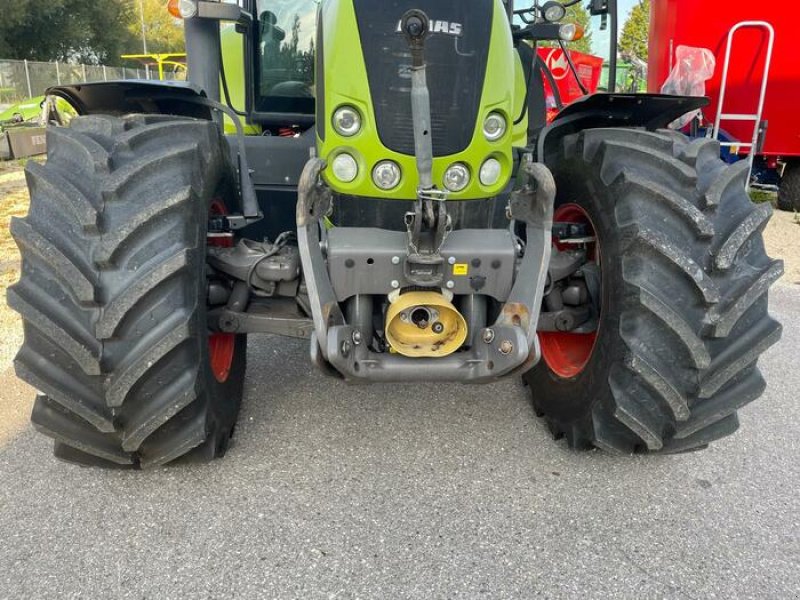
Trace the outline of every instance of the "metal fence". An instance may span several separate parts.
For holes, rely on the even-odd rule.
[[[158,79],[157,68],[141,67],[137,68],[100,65],[70,64],[65,63],[10,60],[0,60],[0,104],[12,104],[28,98],[42,95],[47,88],[57,85],[95,81],[103,81],[125,79]],[[172,72],[165,72],[165,78],[174,79],[182,77]]]

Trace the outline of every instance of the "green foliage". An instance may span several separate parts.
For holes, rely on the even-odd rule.
[[[123,0],[14,0],[5,4],[0,24],[0,58],[48,61],[52,60],[115,64],[121,54],[142,52],[141,10],[143,10],[149,52],[183,52],[183,29],[180,22],[168,14],[165,0]]]
[[[126,49],[130,53],[137,53],[141,51],[142,47],[141,39],[142,35],[141,10],[144,14],[145,32],[149,53],[165,53],[184,52],[183,26],[181,21],[171,16],[167,10],[165,0],[141,0],[141,4],[136,0],[132,19],[128,25],[128,30],[132,39],[133,48]]]
[[[116,59],[124,50],[129,37],[127,25],[133,17],[134,3],[126,0],[46,0],[14,0],[3,4],[3,13],[0,19],[0,57],[12,59],[79,61],[94,64]]]
[[[773,205],[777,203],[777,193],[775,192],[751,188],[749,192],[751,199],[754,203],[762,203],[766,202],[774,204]]]
[[[650,10],[650,0],[640,0],[638,4],[633,7],[630,15],[623,28],[619,44],[619,50],[623,57],[635,57],[646,62],[648,59],[648,45]]]

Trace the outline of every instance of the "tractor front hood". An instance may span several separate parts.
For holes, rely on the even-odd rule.
[[[388,4],[363,0],[328,0],[322,4],[318,29],[317,58],[317,112],[318,156],[332,164],[340,154],[347,154],[356,176],[345,179],[326,171],[323,176],[338,193],[350,196],[404,200],[415,200],[420,181],[415,154],[414,117],[412,113],[412,60],[407,39],[399,29],[403,16],[410,10],[422,10],[431,23],[423,48],[430,110],[430,137],[432,145],[432,179],[439,191],[445,189],[445,173],[456,164],[469,171],[469,184],[448,192],[448,200],[467,200],[494,197],[505,189],[513,172],[512,131],[518,113],[515,106],[515,74],[516,56],[505,10],[500,0],[399,0]],[[398,185],[378,188],[372,175],[376,166],[388,160],[395,164],[401,174]],[[342,109],[355,110],[360,117],[360,128],[354,133],[342,132],[333,125],[335,113]],[[503,118],[505,130],[498,138],[487,137],[482,130],[487,117],[494,114]],[[500,177],[483,186],[478,174],[488,159],[500,164]]]

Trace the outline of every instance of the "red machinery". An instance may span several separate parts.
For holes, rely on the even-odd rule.
[[[538,49],[538,53],[551,73],[558,90],[561,101],[565,106],[584,96],[584,94],[580,87],[563,51],[559,48],[553,48],[543,47]],[[575,51],[568,51],[579,77],[585,89],[592,93],[597,91],[602,74],[603,58]],[[547,104],[547,118],[549,123],[560,111],[556,105],[555,97],[549,83],[545,79],[545,96]]]
[[[712,102],[703,112],[708,125],[713,125],[717,115],[729,32],[742,21],[761,21],[769,23],[775,32],[775,40],[767,82],[763,114],[760,118],[763,141],[759,154],[766,158],[767,166],[774,166],[778,159],[786,162],[785,183],[789,177],[800,179],[800,119],[797,114],[800,97],[800,62],[797,58],[797,41],[796,24],[800,19],[800,3],[793,2],[774,4],[740,0],[733,0],[723,5],[709,0],[652,0],[651,8],[648,87],[650,92],[658,92],[669,74],[677,46],[682,45],[708,48],[715,54],[717,63],[714,75],[706,84],[706,92]],[[737,116],[721,119],[720,128],[741,142],[750,142],[757,122],[743,116],[758,113],[759,95],[769,48],[769,33],[767,28],[746,26],[739,29],[732,38],[723,114]],[[746,146],[740,145],[740,151],[746,151]]]

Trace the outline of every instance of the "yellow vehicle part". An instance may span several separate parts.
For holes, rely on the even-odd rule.
[[[393,351],[408,357],[443,357],[453,353],[463,345],[468,333],[466,321],[452,303],[442,294],[435,292],[408,292],[399,296],[392,301],[386,314],[386,338]]]
[[[229,91],[231,104],[234,109],[240,112],[246,112],[247,108],[245,98],[245,61],[243,47],[242,34],[238,33],[233,24],[224,24],[221,29],[221,42],[225,73]],[[246,135],[260,135],[262,127],[244,122],[246,118],[242,117],[242,123]],[[226,134],[235,134],[236,130],[235,126],[228,116],[224,116],[224,130]]]

